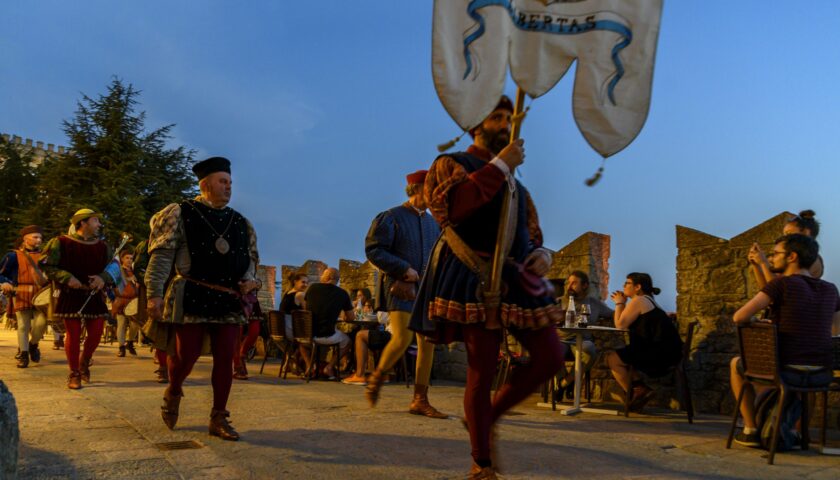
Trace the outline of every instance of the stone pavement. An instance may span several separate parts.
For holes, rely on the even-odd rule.
[[[403,385],[386,385],[379,407],[371,410],[364,401],[362,387],[326,382],[305,383],[297,378],[277,379],[278,364],[269,362],[264,375],[258,375],[259,363],[251,362],[252,380],[235,382],[229,406],[233,423],[242,436],[241,442],[225,442],[206,435],[211,402],[210,359],[202,356],[187,384],[176,431],[168,431],[159,416],[163,387],[153,381],[154,366],[148,348],[141,349],[139,357],[116,358],[116,345],[102,345],[93,359],[92,384],[78,391],[67,390],[64,353],[50,350],[51,343],[43,343],[43,361],[27,369],[15,369],[14,331],[0,330],[0,377],[15,395],[20,415],[21,435],[19,473],[21,479],[50,478],[259,479],[279,478],[380,479],[404,478],[433,479],[464,478],[470,463],[468,438],[459,421],[426,419],[406,414],[411,392]],[[590,414],[568,417],[535,406],[536,396],[501,421],[499,433],[504,479],[604,478],[839,478],[840,457],[822,456],[812,451],[777,454],[776,466],[767,466],[761,451],[735,446],[731,451],[724,448],[727,418],[703,415],[691,426],[681,414],[662,412],[625,417]],[[435,384],[430,395],[435,407],[461,416],[463,387],[455,384]],[[192,440],[201,448],[163,451],[156,444]]]

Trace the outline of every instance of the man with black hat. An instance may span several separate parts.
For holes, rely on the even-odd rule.
[[[542,236],[535,207],[528,192],[513,176],[513,170],[524,162],[523,140],[509,143],[513,105],[507,97],[502,97],[495,109],[477,126],[470,131],[474,141],[467,151],[439,156],[433,163],[425,180],[424,191],[431,212],[442,228],[441,239],[433,250],[411,319],[411,328],[441,344],[463,339],[467,350],[468,365],[464,404],[466,425],[470,434],[473,462],[469,478],[495,479],[497,466],[492,463],[490,439],[493,426],[503,413],[524,399],[561,368],[565,351],[552,326],[561,319],[561,312],[543,278],[550,266],[551,256],[542,246]],[[496,245],[504,194],[513,191],[512,212],[512,241],[504,255],[506,260],[502,273],[503,286],[498,298],[492,298],[489,289],[489,272]],[[529,351],[530,362],[514,371],[509,383],[499,387],[492,401],[490,395],[503,333],[502,326]]]
[[[171,332],[168,345],[155,344],[159,348],[168,348],[169,385],[165,390],[162,417],[166,426],[173,430],[178,418],[183,383],[201,353],[205,335],[209,335],[213,358],[213,404],[208,432],[225,440],[239,440],[239,435],[228,422],[229,413],[226,408],[233,377],[233,359],[241,326],[247,324],[248,301],[260,284],[256,277],[258,258],[255,230],[247,219],[227,205],[231,196],[230,161],[221,157],[212,157],[196,164],[192,169],[198,178],[201,194],[195,199],[169,205],[153,216],[148,249],[150,256],[145,277],[148,294],[148,315],[159,325],[167,326]],[[176,274],[167,285],[173,266]]]
[[[105,269],[112,259],[111,248],[100,238],[101,214],[91,209],[84,208],[77,211],[70,220],[72,233],[52,238],[44,248],[43,268],[48,278],[57,284],[59,292],[54,314],[56,318],[63,320],[66,331],[65,351],[70,369],[67,388],[80,389],[83,383],[90,383],[90,365],[92,357],[100,342],[108,310],[102,290],[106,284],[112,284],[116,281]],[[80,343],[83,320],[86,331],[84,346],[80,356]]]
[[[440,233],[437,222],[427,213],[423,187],[427,171],[421,170],[406,176],[408,200],[402,204],[380,213],[372,222],[365,241],[365,250],[368,260],[384,274],[380,295],[380,303],[387,304],[392,337],[383,351],[376,369],[367,379],[366,396],[372,407],[376,404],[385,373],[401,359],[414,336],[408,327],[410,314],[414,305],[414,293],[425,268],[431,250]],[[442,413],[429,404],[427,396],[434,353],[434,345],[421,335],[417,335],[418,352],[416,365],[414,398],[409,408],[410,413],[435,418],[448,418]],[[356,377],[364,373],[363,367],[357,370]],[[381,301],[384,293],[386,302]]]
[[[45,314],[34,307],[32,301],[38,289],[47,283],[47,279],[38,266],[41,256],[40,250],[43,239],[43,231],[38,225],[30,225],[20,229],[19,248],[8,253],[0,263],[0,290],[10,298],[17,321],[17,327],[19,354],[17,368],[27,368],[30,361],[38,363],[41,357],[38,343],[43,337],[47,326]]]

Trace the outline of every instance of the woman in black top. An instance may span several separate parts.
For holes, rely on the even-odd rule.
[[[650,274],[634,272],[628,275],[622,291],[617,291],[612,294],[612,298],[616,305],[614,319],[616,328],[628,329],[630,338],[629,345],[607,354],[607,361],[615,379],[624,390],[634,389],[630,408],[638,410],[652,397],[652,390],[640,380],[639,371],[651,377],[665,376],[669,369],[679,362],[682,349],[682,342],[673,321],[653,300],[653,296],[659,293],[660,289],[653,287]]]
[[[286,338],[291,342],[294,339],[292,327],[292,312],[298,310],[305,309],[304,295],[309,284],[309,280],[306,274],[298,272],[292,274],[289,279],[293,287],[283,295],[279,306],[279,310],[284,319],[284,326]],[[301,361],[303,359],[309,359],[306,352],[301,345],[298,352],[299,354],[292,364],[297,366],[299,371],[305,371]]]

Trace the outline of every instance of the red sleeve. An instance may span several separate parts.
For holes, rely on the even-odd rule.
[[[438,158],[433,164],[428,173],[424,189],[431,213],[442,227],[452,224],[457,224],[465,219],[481,206],[489,202],[504,184],[506,180],[504,173],[497,167],[489,163],[473,173],[467,174],[465,168],[450,157],[444,156]]]

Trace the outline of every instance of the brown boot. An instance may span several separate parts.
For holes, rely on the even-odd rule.
[[[231,414],[225,410],[217,410],[213,409],[211,413],[209,428],[209,434],[212,436],[217,436],[224,440],[237,441],[241,438],[229,423],[227,419]]]
[[[499,478],[496,474],[496,470],[492,466],[486,467],[481,467],[475,463],[473,463],[467,478],[471,480],[495,480]]]
[[[91,358],[82,358],[80,361],[80,368],[81,380],[85,383],[90,383],[90,372]]]
[[[69,389],[82,389],[81,379],[81,375],[79,370],[73,370],[69,375],[67,385]]]
[[[164,392],[164,403],[161,407],[161,413],[163,421],[170,430],[174,429],[178,419],[180,402],[183,395],[183,393],[177,394],[172,394],[169,387]]]
[[[372,408],[375,407],[379,397],[380,390],[382,386],[384,378],[383,372],[377,368],[366,380],[365,396]]]
[[[427,385],[423,385],[415,384],[414,398],[410,405],[409,413],[413,414],[426,416],[431,418],[444,419],[448,418],[448,415],[439,411],[429,404],[427,394],[429,386]]]

